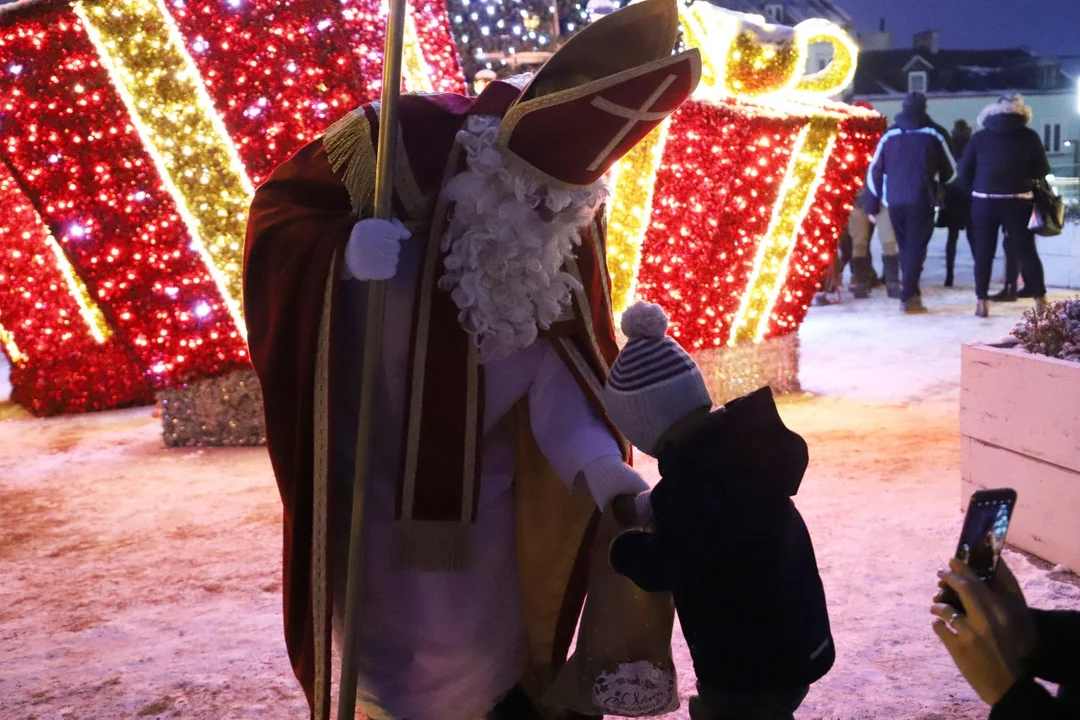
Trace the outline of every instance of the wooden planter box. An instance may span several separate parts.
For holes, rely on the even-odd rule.
[[[1047,238],[1039,237],[1036,242],[1044,267],[1047,287],[1080,289],[1080,223],[1069,222],[1060,236]]]
[[[962,501],[965,505],[972,492],[978,489],[1012,487],[1019,493],[1017,507],[1009,533],[1009,543],[1051,562],[1080,571],[1080,364],[1025,353],[1022,349],[1009,349],[973,344],[962,348],[960,428],[962,437]]]

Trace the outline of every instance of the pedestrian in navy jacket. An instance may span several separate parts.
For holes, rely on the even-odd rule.
[[[986,317],[988,313],[988,293],[999,230],[1004,230],[1009,250],[1018,262],[1026,283],[1025,288],[1038,304],[1044,303],[1046,291],[1043,268],[1036,249],[1034,234],[1028,227],[1034,204],[1033,193],[1036,182],[1044,179],[1051,169],[1039,134],[1028,127],[1033,112],[1019,94],[1003,95],[980,113],[979,122],[983,129],[976,133],[967,145],[958,170],[958,183],[971,191],[972,236],[975,253],[976,315]]]
[[[954,176],[955,166],[946,130],[933,122],[927,112],[927,101],[924,94],[915,92],[905,98],[902,112],[896,116],[895,123],[880,140],[868,173],[868,186],[872,195],[888,209],[900,251],[901,265],[903,310],[908,313],[925,313],[919,284],[928,245],[933,233],[939,189]]]

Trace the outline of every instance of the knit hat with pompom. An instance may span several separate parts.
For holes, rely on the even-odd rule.
[[[699,369],[691,357],[673,340],[667,337],[668,318],[660,306],[642,301],[626,310],[622,319],[622,329],[628,340],[612,367],[604,389],[604,401],[609,418],[631,443],[647,454],[655,455],[660,438],[674,424],[693,411],[712,406],[712,400]]]

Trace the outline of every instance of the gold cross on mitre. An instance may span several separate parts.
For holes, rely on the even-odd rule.
[[[664,120],[671,112],[650,112],[650,110],[676,79],[677,75],[668,75],[657,87],[645,102],[637,109],[622,106],[612,102],[600,96],[595,97],[591,102],[592,106],[618,117],[626,118],[627,122],[619,132],[614,135],[608,144],[600,153],[589,166],[589,170],[595,170],[602,166],[625,138],[638,123],[645,122],[654,123]]]

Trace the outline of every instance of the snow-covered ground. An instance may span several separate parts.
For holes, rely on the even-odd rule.
[[[210,720],[303,718],[307,709],[284,654],[280,614],[280,511],[269,464],[263,449],[165,450],[149,408],[37,422],[0,403],[0,465],[0,719],[178,717]],[[952,553],[961,516],[960,463],[957,410],[960,343],[1005,335],[1024,305],[994,306],[995,318],[976,320],[970,288],[943,292],[934,249],[925,288],[932,315],[906,318],[884,297],[813,310],[802,330],[805,394],[782,400],[782,416],[809,441],[812,465],[797,501],[813,534],[830,604],[838,657],[834,670],[811,690],[798,718],[984,718],[986,710],[967,687],[930,630],[929,605],[937,570]],[[1011,551],[1007,556],[1034,606],[1080,608],[1080,590],[1075,576],[1041,567]],[[684,696],[692,690],[693,673],[681,635],[674,640]],[[970,260],[962,253],[960,278],[970,278]],[[0,397],[7,396],[0,366]],[[672,718],[688,718],[685,707]]]

